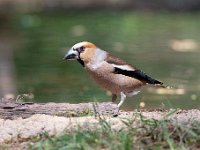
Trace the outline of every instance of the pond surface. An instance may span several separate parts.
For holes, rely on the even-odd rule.
[[[21,14],[16,15],[14,24],[20,36],[20,46],[14,51],[16,77],[18,94],[29,93],[33,93],[34,97],[33,101],[40,102],[67,102],[74,103],[94,101],[98,102],[103,101],[110,101],[111,97],[96,84],[76,61],[63,61],[64,55],[71,46],[80,41],[91,41],[101,48],[125,60],[129,63],[143,70],[148,74],[157,79],[162,81],[167,85],[174,87],[172,90],[145,90],[138,95],[127,99],[122,108],[129,110],[134,108],[138,108],[141,102],[145,103],[146,108],[196,108],[200,106],[200,76],[200,14],[188,14],[154,13],[124,12],[94,11],[90,12],[86,11],[68,12]]]

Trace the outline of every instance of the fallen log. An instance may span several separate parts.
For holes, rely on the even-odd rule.
[[[3,119],[12,119],[12,120],[20,117],[23,118],[27,118],[35,114],[41,114],[52,115],[70,117],[83,116],[87,115],[104,114],[112,114],[113,112],[117,107],[117,105],[109,102],[101,103],[81,103],[77,104],[61,103],[52,103],[54,102],[46,103],[42,103],[26,102],[22,103],[11,100],[1,99],[0,102],[0,118]]]

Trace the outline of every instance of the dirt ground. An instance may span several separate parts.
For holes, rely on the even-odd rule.
[[[18,111],[18,115],[13,118],[5,118],[5,114],[4,114],[7,110],[9,108],[9,112],[15,111],[8,107],[4,107],[4,113],[2,106],[0,110],[1,115],[0,116],[0,143],[10,143],[18,141],[19,142],[25,141],[28,139],[37,137],[44,133],[48,133],[50,136],[62,134],[64,130],[66,132],[71,132],[78,128],[83,128],[94,129],[99,127],[99,115],[79,116],[62,116],[51,113],[53,112],[54,105],[56,105],[57,112],[60,112],[59,107],[57,107],[57,104],[52,103],[50,104],[46,104],[44,107],[51,106],[52,112],[48,114],[42,114],[42,111],[40,109],[40,113],[35,113],[25,117],[19,115],[20,113]],[[126,127],[122,120],[127,119],[134,119],[135,121],[133,125],[136,126],[140,124],[140,114],[146,118],[159,120],[165,118],[170,120],[179,123],[189,124],[194,121],[200,122],[200,110],[196,109],[190,110],[164,110],[166,111],[160,110],[143,110],[141,111],[137,110],[130,112],[120,111],[120,115],[117,117],[113,117],[110,113],[104,114],[102,113],[100,116],[111,124],[112,128],[118,130]],[[84,107],[88,106],[92,109],[92,105],[88,103],[80,104],[63,104],[62,102],[61,106],[67,105],[72,111],[74,109],[80,111],[81,109],[77,105]],[[105,103],[101,103],[98,108],[102,109],[115,107],[115,104]],[[37,107],[33,105],[29,106],[30,108]],[[22,110],[21,113],[22,114],[27,111]],[[169,116],[166,114],[170,114]],[[109,110],[103,110],[108,111]]]

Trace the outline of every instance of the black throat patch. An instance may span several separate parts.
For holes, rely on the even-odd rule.
[[[80,58],[76,60],[83,66],[84,68],[85,66],[85,65],[83,61],[84,60],[81,60]]]

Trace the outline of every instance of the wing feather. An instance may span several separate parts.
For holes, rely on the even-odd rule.
[[[132,67],[133,69],[136,68],[130,65],[126,62],[122,60],[121,59],[114,56],[110,54],[107,54],[107,56],[105,60],[106,61],[110,64],[118,65],[122,66],[125,65]]]
[[[107,63],[112,64],[112,65],[114,68],[113,73],[117,74],[121,74],[127,76],[138,79],[139,80],[143,81],[149,84],[157,84],[162,85],[163,83],[157,80],[152,78],[146,74],[146,73],[141,70],[137,69],[138,68],[131,66],[133,65],[130,65],[124,61],[120,59],[109,54],[108,54],[106,59]]]
[[[163,83],[157,80],[152,78],[146,74],[146,73],[141,70],[137,69],[138,70],[124,70],[120,68],[116,67],[114,67],[114,69],[113,73],[117,74],[121,74],[127,76],[135,78],[139,80],[144,81],[147,83],[152,84],[158,84],[162,85]]]

